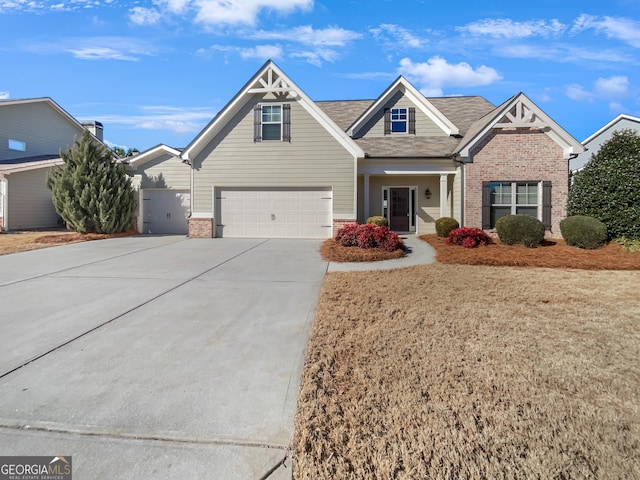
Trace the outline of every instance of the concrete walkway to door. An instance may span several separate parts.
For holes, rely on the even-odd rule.
[[[327,263],[319,257],[320,240],[188,240],[183,237],[140,236],[75,244],[0,257],[0,338],[4,339],[0,355],[0,443],[3,455],[72,455],[74,479],[232,479],[291,478],[290,461],[280,468],[291,440],[303,355]]]

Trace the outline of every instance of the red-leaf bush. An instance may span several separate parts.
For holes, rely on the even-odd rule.
[[[336,234],[335,239],[336,243],[346,247],[357,247],[366,249],[377,248],[390,252],[394,251],[400,247],[401,242],[399,237],[395,232],[391,231],[386,227],[373,224],[366,224],[360,225],[354,223],[347,224],[339,228]]]
[[[481,229],[469,227],[461,227],[451,231],[445,242],[447,245],[460,245],[466,248],[475,248],[473,247],[488,245],[491,241],[489,236]]]

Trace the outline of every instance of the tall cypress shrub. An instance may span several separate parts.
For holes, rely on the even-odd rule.
[[[629,129],[614,132],[612,138],[603,144],[598,152],[594,153],[585,167],[574,176],[574,182],[570,189],[567,206],[568,216],[582,215],[596,218],[606,225],[609,236],[613,239],[620,237],[640,238],[640,136],[634,131]]]
[[[47,186],[52,192],[53,203],[57,212],[65,222],[68,229],[81,233],[118,233],[130,229],[136,204],[135,197],[130,178],[127,176],[123,165],[114,161],[112,152],[92,138],[88,131],[84,131],[79,141],[76,137],[73,146],[60,154],[65,164],[60,168],[53,170],[47,181]]]

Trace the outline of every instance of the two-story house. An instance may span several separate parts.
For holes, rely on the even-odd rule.
[[[144,232],[180,231],[194,237],[266,237],[329,238],[338,226],[377,215],[385,216],[394,231],[420,234],[433,232],[436,218],[452,215],[463,225],[492,229],[500,216],[514,212],[539,217],[551,236],[559,236],[559,222],[565,215],[569,160],[585,148],[521,92],[497,107],[481,97],[427,98],[401,76],[375,100],[313,101],[273,61],[268,61],[242,88],[184,150],[177,150],[162,145],[136,156],[128,166],[141,192],[139,227]]]

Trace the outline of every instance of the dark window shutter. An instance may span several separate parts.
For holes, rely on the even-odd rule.
[[[283,141],[291,142],[291,108],[290,104],[283,104],[282,108],[283,112],[282,122],[283,128]]]
[[[486,181],[482,181],[482,229],[491,229],[491,215],[490,192],[490,182]]]
[[[551,193],[552,185],[551,181],[542,181],[542,221],[545,227],[545,229],[550,230],[552,225],[551,218],[552,209],[551,200]]]
[[[254,142],[262,142],[262,129],[261,127],[262,109],[261,105],[254,105]]]
[[[411,134],[415,134],[416,132],[416,125],[415,108],[413,107],[409,107],[408,112],[409,116],[408,119],[409,124],[408,125],[408,133]]]
[[[384,135],[390,135],[391,133],[391,111],[389,108],[385,108],[384,113]]]

